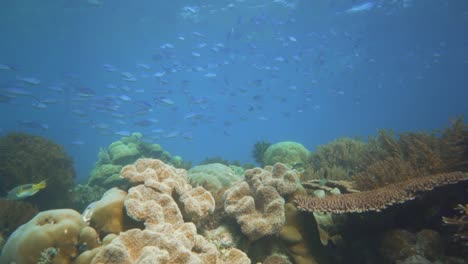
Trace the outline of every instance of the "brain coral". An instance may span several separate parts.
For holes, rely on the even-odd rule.
[[[47,187],[28,199],[28,201],[38,206],[40,210],[58,207],[68,207],[71,194],[67,191],[73,186],[75,175],[72,159],[65,152],[63,147],[51,141],[41,137],[20,133],[12,133],[4,137],[0,138],[0,195],[5,196],[8,191],[21,184],[36,183],[42,180],[47,180]]]
[[[297,190],[299,176],[295,170],[289,170],[284,164],[278,163],[273,166],[268,166],[264,169],[256,168],[245,171],[245,180],[229,188],[224,195],[224,207],[227,214],[236,218],[237,223],[241,226],[242,232],[251,240],[256,240],[264,236],[278,233],[285,222],[285,214],[284,207],[285,201],[283,197],[293,193]]]
[[[78,248],[85,245],[89,249],[98,245],[98,238],[97,234],[92,228],[88,227],[82,219],[80,213],[70,209],[61,209],[59,210],[51,210],[42,212],[38,214],[26,224],[18,228],[9,238],[3,249],[0,259],[0,263],[10,263],[35,264],[49,252],[54,252],[47,257],[53,261],[49,263],[72,263],[73,259],[78,255]]]
[[[272,165],[278,162],[291,166],[296,166],[300,165],[304,166],[306,164],[309,157],[310,153],[303,145],[295,142],[287,141],[276,143],[268,147],[264,154],[264,165]]]

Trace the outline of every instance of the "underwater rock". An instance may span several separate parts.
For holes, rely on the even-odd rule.
[[[95,237],[96,232],[85,232],[81,233],[84,228],[89,228],[82,219],[80,213],[70,209],[60,209],[58,210],[51,210],[42,212],[37,215],[27,223],[18,228],[9,238],[4,247],[0,259],[0,263],[9,263],[36,264],[44,253],[44,251],[50,252],[50,248],[55,249],[56,254],[52,256],[53,263],[73,263],[73,259],[78,256],[80,243],[88,243],[86,248],[91,249],[99,243],[91,243]],[[86,235],[91,237],[85,237]]]
[[[442,238],[439,233],[433,230],[425,229],[416,234],[403,229],[393,229],[388,231],[383,235],[380,246],[380,252],[386,261],[390,263],[432,263],[432,261],[440,260],[443,256],[444,248]],[[424,260],[423,262],[414,262],[415,259]]]
[[[263,264],[292,264],[292,263],[286,256],[277,254],[275,254],[268,257],[264,260]]]
[[[218,192],[221,188],[230,186],[234,183],[241,180],[243,177],[243,175],[239,175],[234,172],[231,168],[223,164],[217,163],[212,163],[214,164],[199,165],[192,168],[188,171],[188,179],[190,183],[194,186],[202,186],[206,189],[212,193]]]
[[[288,141],[276,143],[268,147],[264,153],[264,165],[273,165],[278,162],[285,164],[293,168],[300,169],[304,169],[309,157],[310,153],[302,144],[294,142]]]

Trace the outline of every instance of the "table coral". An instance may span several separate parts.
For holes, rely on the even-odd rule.
[[[298,208],[303,211],[314,212],[314,211],[336,213],[336,214],[347,213],[359,213],[371,211],[380,211],[394,204],[400,204],[414,199],[419,193],[431,191],[436,188],[447,185],[454,184],[468,180],[468,173],[459,172],[443,173],[411,179],[397,183],[390,184],[386,186],[369,191],[328,196],[323,198],[308,196],[301,196],[294,198]]]
[[[26,224],[18,228],[10,237],[4,247],[0,259],[0,263],[10,263],[33,264],[38,263],[39,259],[44,258],[44,251],[49,252],[54,251],[58,253],[53,256],[53,263],[72,263],[73,259],[79,254],[78,249],[81,243],[88,243],[88,250],[99,243],[91,243],[96,237],[96,233],[89,230],[85,232],[80,232],[85,228],[89,229],[81,217],[80,213],[70,209],[60,209],[58,210],[51,210],[42,212],[38,214]]]
[[[285,201],[283,197],[293,193],[298,189],[298,182],[299,176],[295,170],[290,170],[283,164],[277,163],[273,166],[268,166],[264,169],[256,168],[245,171],[245,180],[233,186],[227,190],[223,198],[225,210],[227,214],[235,218],[237,222],[241,227],[242,232],[251,240],[256,240],[264,236],[278,233],[285,222],[285,216],[284,207]]]

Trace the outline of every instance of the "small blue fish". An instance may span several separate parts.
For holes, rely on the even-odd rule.
[[[350,8],[343,12],[348,14],[352,13],[356,13],[370,10],[371,9],[375,6],[375,3],[373,2],[367,2],[357,5],[354,6]]]

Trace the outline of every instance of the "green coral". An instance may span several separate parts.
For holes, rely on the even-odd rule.
[[[136,161],[138,158],[140,154],[139,152],[137,143],[132,142],[118,141],[113,143],[109,146],[108,150],[109,154],[112,164],[119,165],[125,165],[130,164]]]
[[[276,143],[268,147],[264,154],[264,165],[273,165],[278,162],[285,164],[291,167],[299,170],[303,170],[308,160],[310,153],[302,144],[296,142],[288,141]]]
[[[190,183],[194,186],[202,186],[206,189],[213,193],[215,193],[222,188],[231,186],[235,182],[240,181],[244,176],[236,173],[229,167],[223,164],[217,163],[212,164],[200,165],[194,167],[188,171],[188,179]]]
[[[24,184],[37,183],[43,180],[47,180],[47,187],[33,196],[26,199],[37,206],[42,210],[59,207],[66,207],[70,201],[69,190],[74,185],[75,172],[72,159],[66,153],[63,146],[57,144],[50,140],[37,136],[21,133],[11,133],[4,137],[0,138],[0,196],[6,196],[7,192],[17,186]]]
[[[98,154],[98,160],[90,174],[88,181],[89,185],[93,186],[97,185],[106,188],[117,187],[125,184],[125,181],[120,178],[120,172],[123,166],[131,164],[141,158],[149,158],[158,159],[175,167],[180,168],[189,169],[192,163],[184,161],[180,156],[172,156],[169,152],[164,150],[159,144],[155,144],[144,141],[142,133],[133,133],[131,136],[125,137],[118,141],[111,143],[107,149],[101,148]]]
[[[106,164],[100,164],[102,165],[95,166],[91,172],[88,182],[89,185],[99,185],[105,187],[111,187],[116,185],[107,186],[105,183],[110,177],[115,177],[115,176],[119,177],[120,173],[120,172],[123,167],[122,165]]]

